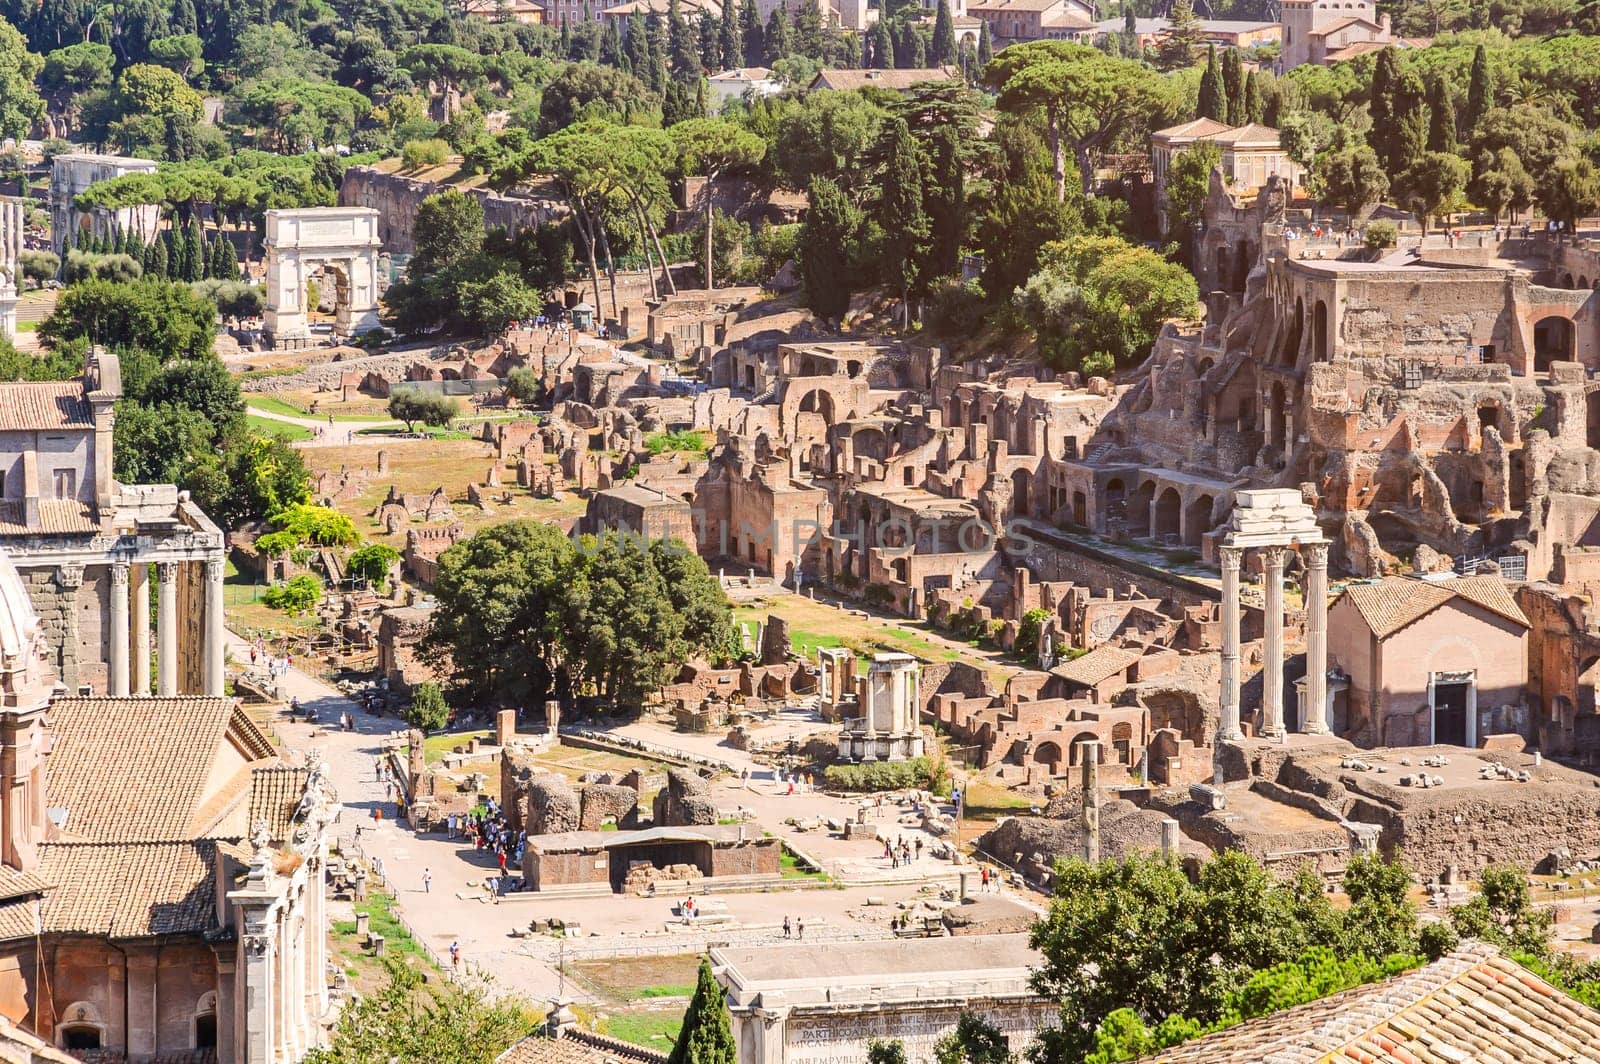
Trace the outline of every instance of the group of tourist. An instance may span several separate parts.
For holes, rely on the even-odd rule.
[[[526,831],[512,831],[500,805],[490,797],[482,809],[462,814],[453,813],[446,816],[447,837],[471,839],[477,852],[490,852],[498,865],[498,876],[485,883],[492,895],[497,898],[508,882],[507,869],[509,864],[520,868],[526,845]]]
[[[884,857],[890,861],[892,868],[898,868],[903,864],[910,864],[914,859],[919,860],[922,855],[924,844],[921,837],[916,837],[914,845],[902,838],[892,843],[886,841]]]

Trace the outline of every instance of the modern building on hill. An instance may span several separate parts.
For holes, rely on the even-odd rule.
[[[1432,41],[1422,38],[1400,38],[1392,34],[1389,14],[1379,14],[1373,0],[1284,0],[1281,17],[1282,47],[1276,69],[1281,75],[1307,63],[1324,65],[1353,58],[1392,45],[1400,48],[1427,47]]]
[[[961,76],[959,68],[947,66],[932,68],[885,69],[828,69],[820,71],[808,85],[809,91],[828,90],[852,91],[871,86],[906,93],[914,86],[922,83],[958,80]]]
[[[1094,5],[1081,0],[968,0],[965,13],[988,24],[992,43],[997,47],[1041,39],[1082,40],[1092,38],[1097,32]]]

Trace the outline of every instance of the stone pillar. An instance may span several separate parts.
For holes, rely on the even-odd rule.
[[[129,696],[129,566],[124,562],[118,561],[109,566],[110,584],[109,625],[109,664],[108,693],[115,698]]]
[[[132,642],[133,650],[130,690],[134,695],[148,695],[150,691],[151,666],[149,567],[147,563],[135,563],[130,569]]]
[[[1303,727],[1307,734],[1328,734],[1327,711],[1327,574],[1329,546],[1325,543],[1305,545],[1302,556],[1307,567],[1307,579],[1305,585],[1306,635],[1306,706]]]
[[[1218,739],[1222,741],[1238,741],[1243,739],[1240,717],[1240,577],[1243,548],[1224,546],[1219,549],[1222,577],[1221,605],[1222,635],[1220,713]]]
[[[205,590],[203,658],[204,668],[204,693],[209,696],[220,696],[224,694],[225,672],[225,639],[224,635],[225,613],[223,592],[224,564],[220,557],[204,561]]]
[[[1160,834],[1161,854],[1164,859],[1175,860],[1180,856],[1180,825],[1178,820],[1170,818],[1164,818],[1160,826]]]
[[[514,740],[516,735],[516,709],[503,709],[496,714],[495,745],[504,747]]]
[[[1283,684],[1283,622],[1282,577],[1287,548],[1280,546],[1263,548],[1265,594],[1263,665],[1263,696],[1262,733],[1264,737],[1277,738],[1283,734],[1282,688]]]
[[[162,562],[157,565],[160,586],[159,591],[157,626],[157,694],[163,698],[177,695],[177,644],[178,638],[177,595],[178,562]]]
[[[1082,769],[1082,801],[1083,859],[1092,864],[1100,859],[1100,794],[1098,784],[1098,765],[1101,743],[1093,740],[1086,740],[1078,744]]]
[[[67,564],[57,568],[55,579],[60,593],[63,627],[61,662],[61,681],[69,693],[76,694],[80,682],[78,593],[83,583],[83,565]]]

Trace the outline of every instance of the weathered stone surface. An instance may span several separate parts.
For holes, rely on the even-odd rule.
[[[655,826],[683,826],[715,824],[717,819],[716,805],[711,796],[707,781],[692,770],[674,767],[667,772],[667,786],[657,795],[653,805],[653,818]]]
[[[606,784],[588,784],[581,789],[581,807],[580,830],[599,830],[605,823],[614,823],[623,828],[635,827],[637,819],[638,792],[630,787]]]

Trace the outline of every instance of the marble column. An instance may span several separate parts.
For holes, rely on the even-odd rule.
[[[131,593],[130,616],[132,627],[132,662],[130,692],[136,695],[148,695],[150,691],[151,667],[149,567],[147,563],[135,563],[129,570]]]
[[[177,695],[178,675],[177,648],[178,641],[177,588],[178,562],[160,562],[157,566],[160,585],[157,624],[157,695],[167,697]]]
[[[1218,739],[1224,741],[1238,741],[1243,739],[1240,717],[1240,575],[1244,550],[1238,547],[1222,546],[1219,550],[1222,578],[1221,604],[1222,636],[1220,711]]]
[[[1082,768],[1082,856],[1085,861],[1092,864],[1100,860],[1100,793],[1098,785],[1098,767],[1101,745],[1099,741],[1087,740],[1077,744]]]
[[[1306,705],[1304,731],[1309,734],[1328,734],[1330,730],[1327,720],[1327,575],[1329,546],[1325,543],[1307,544],[1301,551],[1307,570],[1305,589],[1306,635]]]
[[[204,642],[204,693],[209,696],[220,696],[224,694],[225,667],[224,662],[225,641],[224,634],[223,561],[218,558],[207,560],[204,564],[206,585],[204,616],[205,627]]]
[[[1283,612],[1282,589],[1283,570],[1288,550],[1280,545],[1263,548],[1265,595],[1264,615],[1262,736],[1277,739],[1284,732],[1282,698],[1283,674]]]
[[[108,691],[112,697],[126,697],[129,693],[129,567],[125,562],[117,561],[110,566],[109,642],[109,670]]]

